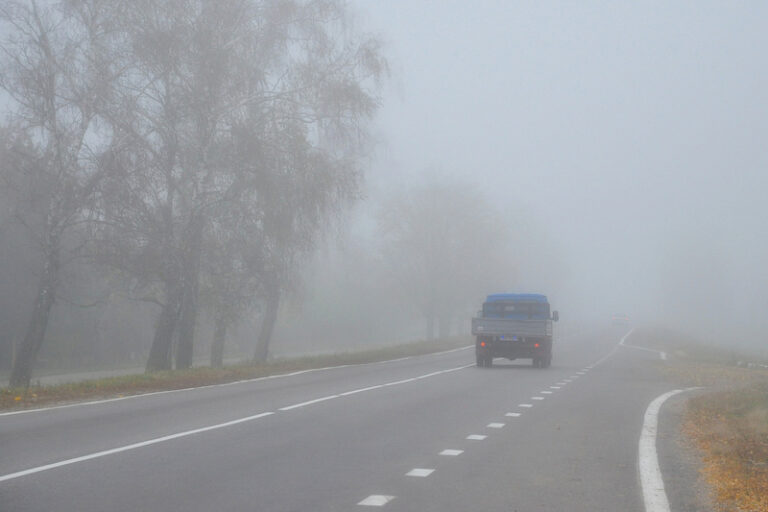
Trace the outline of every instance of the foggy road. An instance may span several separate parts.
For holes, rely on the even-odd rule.
[[[138,510],[189,511],[233,510],[294,511],[366,510],[366,504],[394,511],[499,510],[644,510],[638,475],[638,444],[645,411],[652,399],[673,388],[659,377],[660,357],[652,353],[618,345],[622,332],[583,334],[559,340],[551,369],[532,369],[527,359],[510,363],[498,359],[493,369],[475,368],[473,350],[467,349],[388,362],[304,372],[295,375],[33,412],[0,415],[0,511],[134,511]]]

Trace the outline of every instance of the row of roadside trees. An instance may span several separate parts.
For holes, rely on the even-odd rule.
[[[214,364],[220,364],[228,328],[257,306],[265,310],[256,358],[265,358],[281,295],[295,283],[297,263],[311,251],[324,228],[359,192],[362,157],[366,148],[366,122],[377,109],[377,84],[387,70],[377,40],[359,36],[351,29],[345,5],[337,0],[67,0],[57,2],[1,0],[0,86],[8,109],[1,132],[3,200],[31,236],[39,263],[32,312],[12,369],[11,386],[27,386],[46,334],[53,306],[63,296],[62,278],[68,266],[79,265],[108,276],[108,294],[119,290],[131,298],[156,305],[157,320],[146,370],[150,371],[191,366],[198,314],[204,310],[215,320]]]

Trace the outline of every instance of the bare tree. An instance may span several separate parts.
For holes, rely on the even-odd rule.
[[[450,322],[459,314],[466,314],[479,297],[486,293],[491,286],[499,286],[500,276],[514,275],[516,265],[510,249],[510,234],[508,221],[490,205],[487,199],[469,185],[447,179],[397,194],[384,203],[379,215],[379,227],[383,246],[382,253],[391,278],[406,300],[414,306],[426,321],[426,339],[434,339],[436,326],[441,337],[448,334]]]
[[[258,276],[264,283],[284,282],[290,264],[331,213],[356,194],[359,172],[359,151],[365,139],[362,122],[375,111],[375,80],[385,69],[376,41],[351,39],[343,29],[347,11],[341,1],[225,0],[214,3],[197,0],[141,0],[122,25],[132,43],[135,62],[122,87],[123,95],[110,114],[120,143],[113,148],[110,164],[124,170],[120,182],[111,183],[109,204],[104,205],[106,259],[129,273],[144,297],[161,305],[147,371],[172,368],[174,351],[177,367],[188,367],[192,361],[194,330],[209,241],[243,226],[221,222],[231,211],[250,210],[263,225],[256,229],[267,256]],[[237,258],[240,250],[222,256]]]
[[[31,228],[42,262],[38,288],[29,323],[12,371],[11,386],[28,386],[39,349],[43,343],[60,282],[62,267],[79,254],[82,243],[68,243],[67,238],[90,214],[106,171],[97,164],[100,146],[110,135],[99,127],[99,108],[108,97],[111,85],[120,72],[119,59],[109,53],[114,35],[112,21],[118,17],[119,3],[83,0],[64,2],[60,4],[39,3],[35,0],[20,2],[6,0],[0,3],[0,22],[7,36],[0,45],[1,65],[0,86],[11,100],[10,120],[14,127],[24,133],[29,142],[15,165],[2,168],[3,173],[26,198],[37,217],[21,219]]]

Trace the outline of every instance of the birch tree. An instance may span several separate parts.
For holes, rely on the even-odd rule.
[[[56,300],[63,266],[79,255],[83,243],[67,241],[74,229],[88,217],[97,198],[106,170],[98,165],[99,146],[111,136],[101,128],[100,107],[108,98],[112,84],[120,73],[120,59],[110,52],[116,36],[112,21],[119,18],[119,2],[82,1],[53,4],[34,1],[0,1],[0,21],[5,37],[0,44],[0,86],[10,100],[9,123],[29,141],[15,162],[3,167],[2,172],[29,205],[30,216],[22,220],[29,226],[40,256],[39,282],[30,317],[11,375],[11,386],[28,386],[37,356],[45,339],[51,310]]]
[[[123,25],[132,45],[135,61],[111,116],[120,143],[111,150],[112,164],[123,170],[109,189],[115,193],[104,206],[108,260],[130,274],[142,296],[161,306],[147,371],[172,368],[174,356],[177,368],[191,365],[201,283],[211,230],[243,228],[221,222],[229,210],[251,210],[260,224],[255,231],[267,257],[256,278],[273,290],[284,282],[294,255],[306,249],[332,213],[355,195],[359,181],[361,149],[365,140],[364,121],[376,110],[375,81],[386,70],[376,41],[353,37],[345,30],[346,10],[342,1],[224,0],[215,3],[198,0],[139,0]],[[275,293],[268,294],[267,311],[274,302]]]

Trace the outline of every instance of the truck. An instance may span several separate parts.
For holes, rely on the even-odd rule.
[[[530,358],[534,367],[545,368],[551,366],[552,356],[553,322],[560,320],[558,311],[550,312],[550,305],[545,295],[526,293],[505,293],[488,295],[481,309],[471,323],[472,335],[476,337],[476,362],[478,367],[492,367],[494,358],[501,357],[511,360]]]

